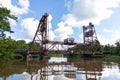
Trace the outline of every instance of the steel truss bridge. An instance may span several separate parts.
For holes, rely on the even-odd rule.
[[[90,55],[97,54],[102,54],[100,50],[99,52],[97,49],[97,46],[95,46],[95,42],[98,41],[97,36],[96,34],[94,25],[91,23],[90,22],[88,26],[83,26],[83,38],[84,42],[82,43],[77,43],[73,41],[75,40],[67,38],[66,40],[62,41],[50,41],[49,38],[49,34],[50,36],[49,31],[48,18],[49,14],[47,13],[45,13],[42,17],[39,22],[38,27],[35,34],[31,44],[28,50],[27,51],[28,56],[30,54],[41,54],[43,55],[52,53],[67,54],[92,54]],[[85,50],[80,50],[82,49],[76,50],[71,50],[71,52],[68,48],[70,46],[76,47],[79,46],[86,48]],[[63,48],[63,46],[66,46],[67,48]]]

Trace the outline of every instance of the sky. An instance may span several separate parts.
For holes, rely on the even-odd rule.
[[[0,0],[0,4],[5,7],[6,7],[11,10],[11,14],[16,15],[18,18],[18,22],[14,22],[16,21],[9,19],[11,27],[14,32],[15,33],[7,33],[7,36],[11,36],[14,39],[18,40],[22,39],[27,41],[28,42],[32,41],[33,38],[35,34],[36,30],[38,26],[39,21],[44,13],[49,13],[49,36],[49,40],[54,41],[52,40],[62,41],[66,38],[75,38],[75,42],[79,42],[81,43],[83,42],[82,31],[83,33],[82,27],[83,25],[87,26],[91,21],[94,24],[98,39],[99,40],[101,44],[106,45],[104,44],[109,44],[113,45],[120,37],[119,35],[120,33],[120,14],[119,16],[120,10],[120,0]]]

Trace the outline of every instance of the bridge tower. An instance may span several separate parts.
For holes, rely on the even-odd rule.
[[[44,46],[44,44],[48,42],[48,35],[47,37],[48,31],[48,23],[47,25],[48,21],[48,18],[49,14],[47,13],[45,13],[42,17],[39,22],[39,24],[34,37],[32,43],[38,43],[43,46]]]
[[[51,52],[56,50],[56,52],[57,52],[61,51],[59,49],[61,46],[62,48],[63,42],[59,41],[50,41],[49,38],[49,29],[48,20],[49,14],[47,13],[45,13],[42,17],[39,22],[38,27],[35,34],[29,49],[28,50],[28,54],[36,54],[47,55],[48,51]]]
[[[87,49],[88,51],[94,54],[98,51],[100,51],[100,46],[98,45],[100,45],[96,34],[94,25],[90,22],[88,26],[83,26],[83,33],[84,45]]]
[[[93,44],[94,42],[94,41],[98,40],[97,37],[95,30],[95,28],[93,24],[91,23],[90,22],[88,26],[83,26],[83,34],[84,44]]]
[[[33,54],[31,53],[38,54],[42,54],[40,53],[44,54],[46,51],[46,43],[48,43],[48,18],[49,14],[47,13],[45,13],[40,20],[35,34],[31,44],[30,45],[29,49],[28,50],[28,54]]]

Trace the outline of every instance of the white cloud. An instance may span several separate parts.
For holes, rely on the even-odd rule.
[[[69,37],[69,35],[73,34],[73,28],[71,27],[78,27],[78,28],[83,26],[84,25],[88,25],[89,22],[93,22],[94,24],[98,24],[103,20],[109,18],[110,18],[113,13],[113,10],[111,9],[115,8],[119,6],[120,0],[105,0],[107,1],[101,0],[74,0],[72,5],[72,0],[71,2],[69,1],[65,1],[65,7],[66,5],[69,11],[69,13],[65,15],[62,16],[62,21],[58,23],[58,29],[55,30],[55,33],[58,34],[57,37],[58,38],[61,40],[63,40],[65,38]],[[100,38],[106,40],[102,37],[100,37]]]
[[[48,31],[49,31],[48,35],[49,33],[48,38],[50,41],[53,41],[55,37],[54,31],[52,29],[52,22],[51,24],[52,19],[52,16],[53,15],[49,14],[48,19]]]
[[[98,40],[99,40],[101,44],[106,45],[104,44],[109,44],[114,45],[117,40],[120,39],[120,35],[119,37],[120,32],[116,30],[113,32],[111,32],[111,37],[109,38],[106,36],[98,35]]]
[[[52,16],[53,15],[49,14],[48,19],[48,24],[49,30],[52,29],[52,25],[51,20],[52,22]]]
[[[114,31],[110,29],[105,29],[107,28],[103,29],[103,33],[104,32],[110,33]]]
[[[12,0],[0,0],[0,4],[2,4],[2,6],[6,7],[11,10],[11,13],[15,15],[20,15],[28,13],[30,4],[29,5],[29,0],[17,0],[18,4],[16,5],[12,4]]]
[[[96,14],[94,10],[95,4],[94,6],[95,2],[92,0],[74,0],[73,6],[72,9],[72,14],[75,15],[76,19],[78,16],[79,20],[83,20],[91,18],[93,18],[97,15]]]
[[[101,35],[96,36],[98,37],[98,39],[102,45],[108,44],[112,42],[103,36]]]
[[[49,32],[49,36],[48,36],[50,41],[53,41],[55,39],[55,35],[53,31],[51,29]]]
[[[80,27],[80,21],[77,21],[74,15],[72,14],[66,14],[68,15],[63,15],[62,18],[63,21],[61,21],[60,24],[62,22],[64,23],[62,24],[67,25],[73,27]],[[58,24],[59,24],[59,23],[58,23]]]
[[[71,13],[69,13],[65,15],[63,15],[62,20],[63,18],[63,22],[66,22],[64,23],[73,27],[80,27],[81,25],[85,25],[89,23],[89,22],[93,22],[94,24],[98,24],[103,20],[109,18],[110,18],[113,13],[112,7],[113,8],[115,8],[119,6],[120,0],[115,0],[117,1],[113,0],[105,0],[107,1],[101,0],[74,0],[73,6],[71,8]]]
[[[21,31],[25,39],[29,39],[32,40],[34,36],[38,26],[39,21],[34,19],[35,18],[27,18],[25,19],[24,19],[21,21],[22,31]]]
[[[72,1],[65,2],[65,4],[67,7],[69,11],[69,13],[62,16],[62,21],[59,23],[62,23],[63,26],[75,27],[79,27],[77,28],[84,26],[82,25],[86,25],[90,22],[91,22],[96,25],[99,25],[103,19],[104,20],[110,18],[114,12],[114,8],[116,8],[120,6],[120,0],[73,0],[73,5],[72,3],[71,5]],[[98,39],[99,38],[101,43],[104,44],[111,43],[109,44],[114,44],[115,40],[120,37],[118,36],[119,32],[114,32],[111,30],[104,29],[104,32],[111,32],[112,34],[112,36],[111,41],[109,38],[98,35]],[[62,34],[60,35],[63,36],[61,35],[66,33],[65,32],[61,32]],[[62,35],[64,36],[66,35]],[[60,27],[59,28],[60,30]],[[80,36],[81,38],[81,35]]]
[[[82,32],[79,36],[79,37],[83,43],[84,40],[83,38],[83,34]]]
[[[111,37],[112,41],[112,43],[115,43],[119,38],[120,40],[120,31],[116,30],[112,33]]]
[[[98,24],[103,20],[109,18],[110,18],[113,13],[113,8],[115,8],[119,6],[120,0],[74,0],[73,3],[72,7],[71,4],[70,5],[68,4],[69,5],[67,6],[71,6],[71,10],[70,13],[67,14],[62,17],[63,18],[63,22],[66,22],[64,23],[73,27],[75,26],[80,27],[80,25],[85,25],[89,23],[89,22],[93,22],[94,24]],[[69,1],[67,2],[70,3]]]
[[[60,22],[57,26],[59,27],[55,30],[56,38],[57,39],[61,41],[64,40],[64,39],[69,37],[69,35],[73,34],[73,30],[72,27],[68,26],[64,26],[66,25],[62,22]]]

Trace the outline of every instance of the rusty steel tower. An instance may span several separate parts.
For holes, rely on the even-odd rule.
[[[44,44],[48,43],[48,18],[49,14],[47,13],[45,13],[40,20],[35,34],[29,49],[28,50],[28,54],[31,53],[29,54],[34,53],[38,53],[36,54],[42,53],[46,51],[46,45]]]
[[[95,46],[97,41],[99,42],[97,38],[97,35],[96,34],[94,25],[90,22],[88,26],[83,26],[83,35],[84,43],[83,43],[87,49],[87,51],[88,49],[90,53],[91,51],[94,55],[94,51],[95,53],[98,46]]]
[[[42,17],[39,22],[38,28],[37,29],[32,42],[31,49],[29,49],[29,53],[38,53],[45,54],[49,52],[47,51],[51,52],[54,51],[59,52],[60,51],[59,48],[63,46],[64,43],[60,41],[50,41],[49,38],[49,29],[48,20],[49,14],[47,13],[45,13]]]
[[[47,19],[49,15],[48,13],[45,13],[42,17],[39,22],[39,24],[34,37],[32,42],[35,43],[37,43],[38,42],[43,44],[47,42],[48,41],[47,34],[48,29],[47,28],[48,19]]]
[[[97,37],[95,30],[95,28],[93,24],[91,23],[90,22],[88,26],[83,26],[83,32],[84,44],[93,44],[94,42],[94,41],[98,40]]]

